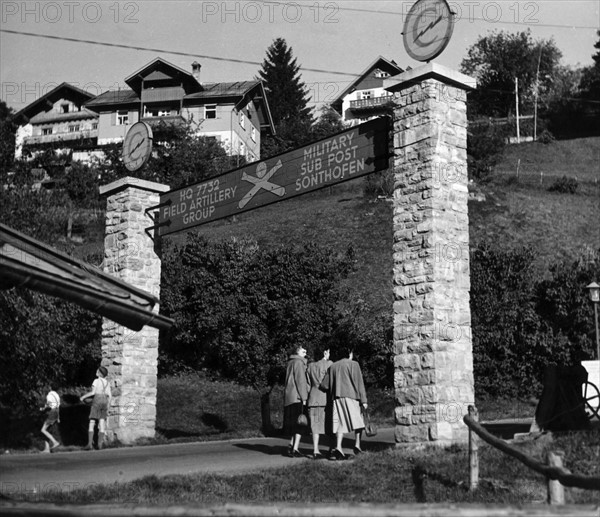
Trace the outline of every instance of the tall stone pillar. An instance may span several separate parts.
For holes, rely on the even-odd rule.
[[[395,437],[397,444],[433,443],[444,444],[467,441],[467,429],[462,420],[468,405],[474,403],[473,369],[469,293],[469,235],[467,205],[467,134],[466,91],[475,85],[472,79],[452,70],[430,63],[385,81],[386,90],[393,92],[393,161],[395,184],[393,213],[394,257],[394,352],[396,409],[395,414]]]
[[[158,329],[146,326],[139,331],[133,331],[105,318],[102,329],[102,365],[108,368],[113,398],[109,412],[107,429],[109,439],[117,439],[123,443],[131,443],[139,438],[153,437],[155,432],[157,381]],[[161,261],[152,238],[153,231],[145,231],[154,224],[145,209],[159,204],[159,193],[169,191],[168,186],[131,177],[127,177],[100,188],[100,194],[107,197],[104,263],[104,271],[159,298],[160,291]]]

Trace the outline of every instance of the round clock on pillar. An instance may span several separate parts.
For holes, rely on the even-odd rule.
[[[123,144],[122,157],[125,166],[128,170],[133,172],[139,170],[148,160],[152,151],[152,131],[150,126],[144,122],[137,122],[131,126],[125,137]]]
[[[452,34],[454,26],[454,16],[446,0],[418,0],[410,9],[405,20],[403,34],[404,47],[409,56],[418,61],[429,61],[439,55],[446,47]]]

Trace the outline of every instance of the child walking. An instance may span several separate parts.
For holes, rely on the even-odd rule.
[[[79,398],[82,402],[89,397],[93,397],[89,418],[88,437],[88,443],[84,450],[92,450],[95,424],[98,423],[98,449],[102,449],[106,430],[106,422],[111,395],[111,391],[109,382],[106,378],[108,374],[106,367],[100,366],[96,372],[96,378],[93,382],[91,391]]]
[[[60,406],[60,397],[58,393],[51,388],[46,397],[46,404],[39,410],[44,411],[49,411],[42,427],[41,432],[48,438],[49,442],[46,442],[46,448],[44,452],[50,452],[57,448],[60,444],[49,431],[49,428],[55,424],[60,422],[59,410]]]

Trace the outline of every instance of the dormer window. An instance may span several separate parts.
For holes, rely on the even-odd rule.
[[[374,72],[375,77],[380,78],[385,78],[390,76],[391,75],[387,72],[380,70],[381,69],[376,69]]]

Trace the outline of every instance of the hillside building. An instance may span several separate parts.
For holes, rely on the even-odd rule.
[[[361,123],[385,114],[389,105],[391,94],[384,89],[384,80],[406,71],[393,62],[380,56],[364,70],[357,79],[350,84],[332,101],[331,105],[341,116],[344,122],[351,125]]]
[[[243,156],[250,162],[260,159],[261,134],[274,133],[274,126],[262,82],[258,80],[220,83],[200,83],[201,64],[194,62],[190,73],[160,58],[157,58],[125,78],[125,82],[129,88],[104,92],[96,97],[67,83],[62,84],[24,108],[14,116],[18,126],[16,144],[16,158],[42,151],[48,148],[73,153],[73,160],[88,161],[92,155],[101,156],[103,145],[122,142],[131,125],[141,120],[154,127],[161,122],[179,124],[190,122],[198,135],[214,138],[220,142],[229,155]]]
[[[98,114],[86,108],[84,104],[94,98],[92,94],[67,83],[62,83],[21,110],[14,115],[14,121],[18,126],[16,134],[15,151],[15,159],[24,156],[48,149],[66,152],[72,151],[75,159],[80,155],[84,155],[97,147],[98,127]]]
[[[129,127],[136,122],[143,121],[153,126],[162,122],[181,124],[190,121],[199,135],[215,138],[222,144],[228,154],[245,156],[249,162],[260,159],[261,132],[273,132],[274,128],[262,81],[246,81],[226,83],[200,83],[200,63],[192,63],[192,72],[188,72],[158,57],[125,79],[129,89],[106,92],[86,103],[86,108],[98,113],[98,142],[100,146],[110,143],[122,141]]]

